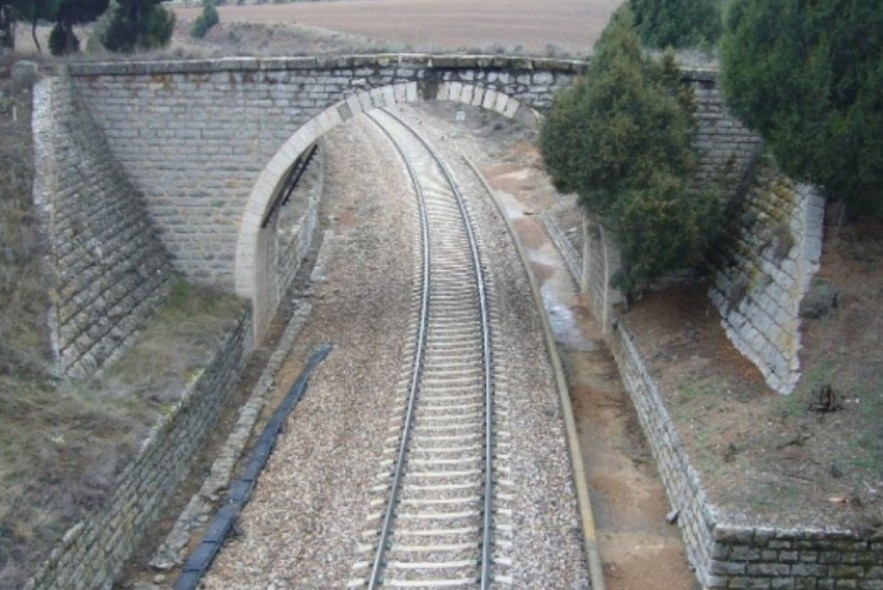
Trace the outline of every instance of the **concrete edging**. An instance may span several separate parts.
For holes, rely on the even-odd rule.
[[[561,405],[573,473],[573,477],[582,524],[585,556],[588,564],[592,590],[606,590],[603,574],[603,567],[597,544],[597,537],[583,462],[579,450],[579,445],[568,387],[552,330],[536,278],[530,269],[529,262],[522,243],[511,221],[484,177],[472,161],[465,154],[463,158],[482,185],[504,220],[515,246],[529,280],[536,307],[540,313],[547,350],[552,364]]]

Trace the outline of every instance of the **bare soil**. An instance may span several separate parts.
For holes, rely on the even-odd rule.
[[[717,313],[706,298],[707,284],[699,283],[648,295],[623,317],[624,324],[634,333],[650,361],[652,374],[659,380],[670,413],[711,498],[733,520],[750,524],[773,524],[781,526],[841,527],[866,532],[883,528],[883,350],[880,345],[883,323],[879,310],[883,296],[883,225],[862,223],[831,230],[836,222],[829,219],[820,271],[815,280],[816,288],[824,284],[839,291],[839,302],[818,319],[803,319],[801,361],[803,375],[795,392],[787,397],[771,392],[757,369],[739,354],[726,338]],[[819,394],[825,384],[833,389],[833,406],[826,412]]]
[[[621,4],[622,0],[553,0],[545,3],[532,0],[489,0],[482,2],[467,0],[340,0],[333,2],[303,2],[239,6],[227,5],[219,7],[221,23],[254,23],[266,25],[298,24],[385,42],[404,45],[420,51],[448,51],[479,48],[504,50],[535,55],[563,53],[586,56],[614,10]],[[192,22],[200,12],[199,8],[178,7],[174,9],[182,22]]]

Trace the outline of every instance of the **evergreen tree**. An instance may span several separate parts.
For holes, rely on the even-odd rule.
[[[722,84],[726,99],[732,111],[752,129],[762,134],[785,172],[794,177],[820,184],[830,197],[843,198],[861,212],[883,215],[883,7],[880,0],[734,0],[728,12],[721,50]]]
[[[700,195],[688,188],[696,164],[692,146],[695,128],[693,93],[680,81],[679,71],[670,53],[657,63],[642,53],[629,8],[618,11],[599,40],[586,77],[557,95],[540,134],[540,147],[554,184],[561,192],[576,192],[585,210],[603,217],[613,229],[628,265],[619,286],[627,290],[668,270],[698,262],[714,232],[721,210],[719,199],[712,195]]]
[[[50,21],[55,19],[58,13],[61,0],[31,0],[27,3],[27,9],[24,11],[22,16],[31,23],[31,35],[38,52],[42,52],[38,37],[36,33],[36,28],[39,21],[44,20]]]
[[[5,47],[9,49],[14,49],[15,39],[15,26],[17,22],[29,22],[32,26],[32,35],[37,48],[41,50],[38,39],[35,33],[36,25],[39,20],[55,20],[60,0],[0,0],[0,47]]]
[[[669,47],[682,48],[712,45],[716,43],[722,31],[721,13],[721,0],[629,0],[629,5],[635,17],[635,27],[644,44],[650,47],[662,49]]]
[[[74,26],[94,21],[107,9],[110,0],[60,0],[55,16],[56,24],[50,37],[50,48],[53,54],[60,55],[73,53],[79,50],[79,41],[74,32]]]
[[[203,11],[196,19],[191,29],[191,36],[198,38],[203,38],[211,28],[215,26],[220,20],[219,14],[212,0],[203,0]]]
[[[104,46],[111,51],[126,52],[131,52],[137,49],[147,50],[166,46],[170,40],[174,29],[175,21],[175,15],[160,4],[166,0],[117,0],[117,4],[113,9],[113,15],[109,26],[102,41]]]

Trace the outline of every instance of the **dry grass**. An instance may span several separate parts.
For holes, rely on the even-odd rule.
[[[104,376],[84,382],[40,385],[28,373],[16,372],[3,376],[4,391],[0,399],[0,479],[6,485],[0,500],[0,590],[20,588],[26,578],[42,561],[65,530],[96,509],[113,489],[118,475],[132,457],[151,424],[176,400],[185,384],[211,359],[223,330],[241,313],[243,303],[239,298],[176,281],[170,298],[143,330],[138,343]]]

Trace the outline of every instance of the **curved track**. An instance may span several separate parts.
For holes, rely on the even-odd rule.
[[[353,568],[350,587],[431,588],[488,588],[506,583],[507,560],[498,553],[510,527],[498,519],[506,510],[495,511],[494,500],[506,495],[495,489],[495,481],[505,486],[505,465],[505,433],[495,433],[494,379],[491,312],[479,250],[463,198],[446,166],[431,146],[399,118],[384,110],[369,115],[396,147],[405,162],[418,199],[420,226],[420,260],[416,307],[418,311],[412,357],[407,362],[408,385],[403,406],[395,412],[376,492],[377,496],[360,551],[361,559]]]

